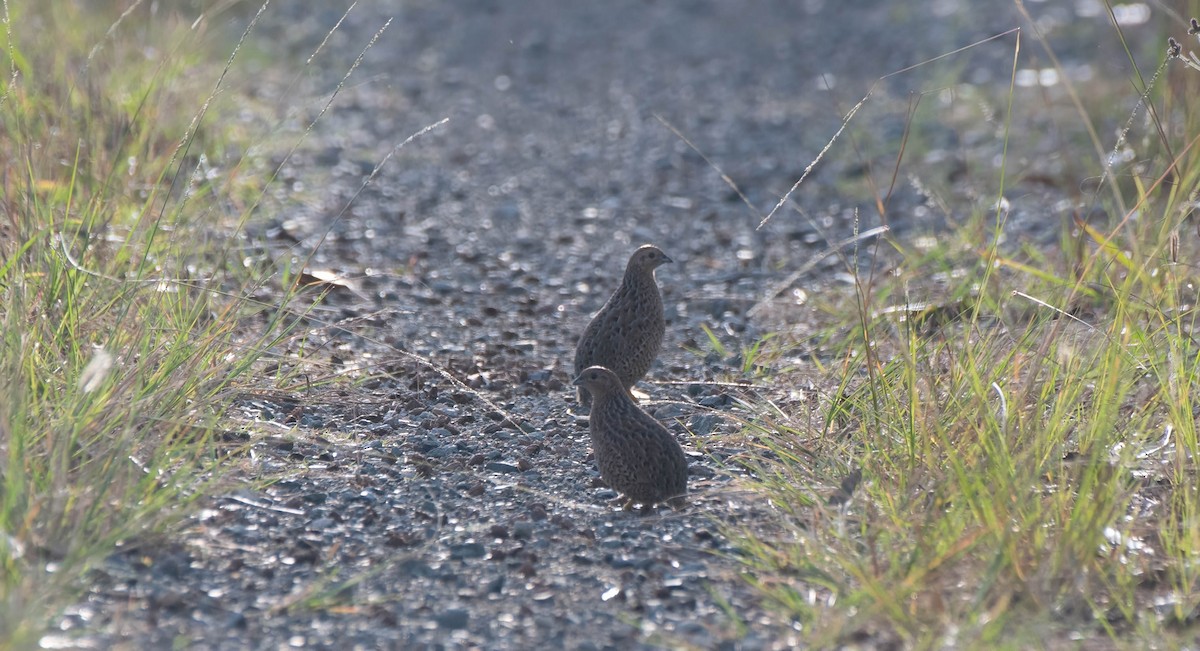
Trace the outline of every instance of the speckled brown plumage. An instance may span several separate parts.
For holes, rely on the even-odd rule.
[[[612,370],[627,391],[647,373],[661,349],[665,328],[665,323],[662,299],[654,275],[656,267],[672,261],[659,249],[651,245],[643,245],[637,249],[629,259],[621,284],[589,324],[577,344],[574,367],[576,377],[585,369],[592,366],[602,366]],[[590,403],[587,388],[580,388],[578,394],[580,406],[587,407]]]
[[[637,501],[645,506],[669,500],[676,504],[680,503],[687,490],[687,463],[681,446],[664,426],[636,405],[616,375],[607,368],[594,366],[584,370],[573,383],[589,390],[593,401],[589,418],[589,426],[595,460],[601,476],[610,487],[628,499],[627,508]]]

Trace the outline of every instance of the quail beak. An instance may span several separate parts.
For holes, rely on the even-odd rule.
[[[664,263],[672,263],[675,261],[668,256],[664,253],[663,256]]]
[[[574,386],[578,386],[583,384],[583,375],[581,374],[575,378],[571,383]]]

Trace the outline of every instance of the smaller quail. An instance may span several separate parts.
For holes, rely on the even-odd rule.
[[[654,274],[656,268],[672,261],[663,251],[652,245],[643,245],[634,252],[628,261],[621,284],[591,321],[577,344],[574,367],[576,377],[590,366],[601,366],[611,369],[627,392],[648,372],[661,348],[665,330],[664,308],[661,296]],[[579,405],[586,408],[590,403],[590,396],[585,386],[578,390]]]
[[[596,463],[602,478],[611,488],[626,498],[625,508],[629,509],[636,502],[647,508],[656,503],[670,500],[673,506],[681,504],[687,490],[688,467],[682,448],[666,428],[634,403],[624,385],[612,371],[599,365],[584,370],[572,383],[589,390],[593,401],[589,419],[590,434]]]

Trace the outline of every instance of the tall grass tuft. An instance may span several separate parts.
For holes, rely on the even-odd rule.
[[[753,583],[819,648],[892,642],[919,648],[1058,648],[1084,644],[1174,644],[1190,639],[1200,608],[1200,485],[1196,464],[1200,349],[1197,345],[1196,287],[1194,205],[1198,165],[1194,97],[1174,92],[1195,82],[1155,86],[1157,73],[1140,82],[1147,93],[1115,143],[1090,142],[1089,147],[1114,154],[1092,164],[1103,187],[1084,199],[1085,208],[1109,219],[1066,218],[1059,248],[1011,247],[1019,238],[1008,229],[1003,169],[990,191],[997,199],[992,209],[963,209],[972,219],[937,248],[909,255],[901,274],[864,278],[848,263],[858,287],[855,315],[838,329],[820,410],[814,415],[763,405],[751,430],[762,451],[750,464],[779,517],[777,534],[738,530]],[[942,296],[932,309],[907,308],[912,294]],[[779,377],[780,386],[802,384],[795,377]]]
[[[5,3],[0,60],[0,339],[0,648],[34,645],[64,606],[78,597],[85,574],[109,553],[150,542],[184,515],[201,489],[221,472],[221,416],[231,397],[230,387],[284,331],[249,327],[249,316],[281,313],[243,299],[265,281],[244,270],[228,236],[247,216],[228,213],[229,177],[211,161],[221,157],[223,116],[215,86],[232,43],[214,43],[205,30],[206,21],[231,3],[188,16],[153,3],[135,3],[121,16],[103,2]]]

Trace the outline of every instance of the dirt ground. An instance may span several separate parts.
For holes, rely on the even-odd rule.
[[[240,476],[279,479],[261,490],[235,486],[211,500],[167,542],[115,555],[97,571],[94,589],[62,622],[62,632],[80,646],[139,648],[639,649],[644,648],[782,649],[802,646],[806,629],[763,604],[726,526],[770,534],[772,505],[740,484],[747,447],[736,423],[745,401],[769,396],[785,409],[804,409],[801,387],[731,388],[740,360],[714,352],[703,326],[734,352],[775,331],[797,343],[780,362],[807,369],[824,351],[804,342],[822,321],[815,303],[849,292],[848,265],[879,265],[867,241],[858,261],[829,257],[784,283],[834,241],[882,223],[868,177],[888,188],[913,99],[935,103],[953,88],[969,111],[961,121],[920,120],[909,161],[886,202],[891,236],[901,241],[939,230],[962,215],[941,209],[929,186],[948,186],[960,197],[995,180],[995,170],[971,166],[999,147],[997,115],[1009,84],[1014,34],[879,83],[870,102],[783,209],[761,230],[757,225],[836,133],[845,115],[882,76],[1024,24],[1009,3],[780,0],[748,3],[627,0],[592,3],[415,0],[359,3],[309,66],[303,65],[345,10],[341,4],[271,6],[252,39],[254,75],[235,89],[257,105],[276,106],[283,122],[271,139],[294,143],[376,32],[391,21],[282,173],[271,208],[245,234],[250,255],[301,258],[320,244],[308,267],[352,278],[315,312],[305,350],[329,372],[390,374],[353,387],[320,386],[286,395],[250,391],[233,417],[255,441]],[[691,457],[690,507],[642,516],[620,511],[594,469],[584,420],[575,415],[569,372],[576,337],[613,288],[631,250],[649,241],[677,260],[659,271],[669,321],[664,351],[642,388],[645,406],[676,433]],[[1128,62],[1111,47],[1105,15],[1073,15],[1075,3],[1033,3],[1069,65],[1089,65],[1092,77],[1125,78]],[[1017,180],[1012,185],[1016,233],[1038,240],[1053,236],[1052,200],[1070,199],[1071,186]],[[1025,143],[1026,168],[1069,179],[1078,168],[1055,157],[1063,144],[1049,128]],[[364,178],[410,135],[445,118],[449,121],[401,148],[364,188]],[[852,641],[865,649],[903,645],[883,632]],[[1044,65],[1026,33],[1027,67]],[[281,161],[275,148],[263,147],[264,170]],[[248,14],[227,17],[230,32],[243,30]],[[1045,126],[1025,115],[1026,133]],[[716,170],[737,182],[745,203]],[[1147,25],[1132,36],[1157,38]]]

